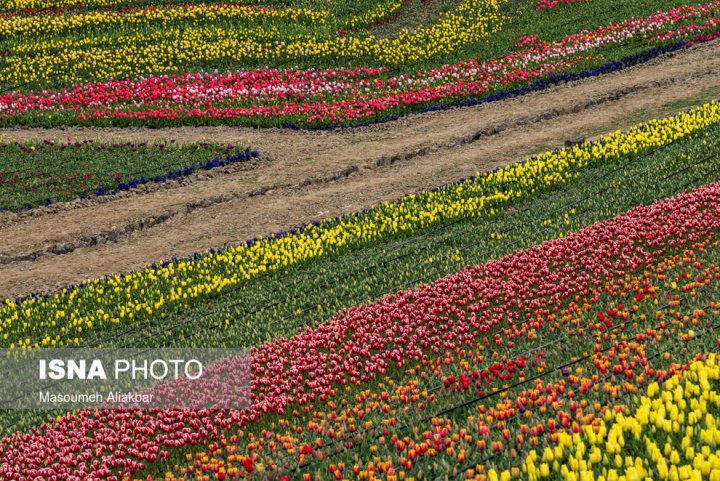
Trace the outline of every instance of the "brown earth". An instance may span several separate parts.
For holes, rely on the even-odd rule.
[[[605,132],[628,127],[640,121],[695,105],[720,95],[720,43],[715,42],[670,55],[630,69],[501,102],[474,107],[413,116],[391,123],[349,131],[315,132],[218,127],[155,129],[4,129],[0,135],[12,139],[117,138],[132,140],[176,139],[180,141],[209,140],[253,145],[263,156],[253,167],[211,173],[153,190],[132,192],[119,197],[70,203],[21,215],[5,214],[0,221],[0,298],[53,289],[88,278],[139,268],[148,263],[218,247],[289,228],[307,222],[354,211],[528,157],[534,153],[562,146],[565,140],[580,137],[591,138]]]

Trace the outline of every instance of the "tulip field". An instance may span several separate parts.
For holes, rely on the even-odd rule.
[[[250,350],[251,404],[247,409],[172,410],[86,409],[68,412],[3,411],[0,478],[11,480],[32,480],[417,479],[720,479],[720,426],[720,238],[720,103],[710,103],[570,147],[539,154],[518,163],[358,212],[184,259],[169,259],[133,272],[87,281],[56,293],[6,300],[0,311],[3,348],[32,350],[53,347],[240,347]],[[209,154],[231,147],[206,146]]]
[[[477,104],[543,89],[549,85],[615,71],[716,38],[720,3],[678,0],[631,2],[616,0],[559,1],[503,0],[307,0],[295,2],[194,2],[184,5],[171,1],[93,0],[89,2],[26,0],[2,2],[0,12],[0,125],[60,126],[65,125],[119,126],[138,125],[163,126],[210,124],[326,128],[382,122],[414,112]]]
[[[0,378],[6,361],[33,353],[187,350],[228,350],[207,378],[158,383],[147,391],[186,407],[137,407],[124,404],[9,406],[24,395],[0,382],[0,481],[509,481],[513,480],[614,481],[720,481],[720,102],[717,83],[720,0],[0,0]],[[73,389],[69,372],[50,379]]]

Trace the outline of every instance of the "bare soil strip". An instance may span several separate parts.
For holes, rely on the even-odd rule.
[[[0,132],[5,139],[50,139],[81,138],[142,140],[173,139],[186,142],[208,140],[252,145],[264,158],[250,169],[206,173],[173,186],[123,195],[113,200],[74,202],[20,216],[5,214],[0,220],[0,298],[51,290],[92,277],[135,269],[152,262],[187,255],[282,230],[322,218],[348,213],[515,161],[544,150],[562,146],[566,139],[594,136],[612,130],[626,128],[639,121],[702,102],[720,92],[720,43],[715,42],[661,58],[631,69],[497,103],[408,117],[397,122],[348,131],[314,132],[217,127],[161,129],[7,129]]]

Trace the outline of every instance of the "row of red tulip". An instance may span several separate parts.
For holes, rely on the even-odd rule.
[[[631,405],[619,402],[654,380],[664,381],[685,366],[667,352],[680,343],[683,356],[691,358],[720,348],[718,335],[702,326],[720,316],[720,303],[714,302],[720,289],[720,255],[715,234],[676,255],[668,256],[630,276],[623,267],[604,283],[580,290],[569,301],[556,298],[557,303],[526,314],[514,322],[507,317],[488,332],[481,341],[450,346],[433,361],[426,357],[403,364],[403,378],[387,377],[376,383],[361,384],[365,389],[337,389],[328,397],[308,401],[270,424],[210,444],[172,469],[165,479],[188,479],[212,473],[220,479],[259,471],[289,479],[293,475],[329,474],[337,479],[397,479],[411,475],[413,468],[427,471],[424,461],[447,462],[444,473],[466,466],[469,479],[480,473],[466,458],[495,458],[497,453],[517,452],[541,446],[543,434],[556,444],[558,432],[579,432],[611,408],[630,410]],[[432,319],[464,333],[467,313],[477,312],[472,302],[447,318]],[[470,413],[449,414],[469,399],[474,406]],[[450,330],[434,339],[436,345],[451,334]],[[564,273],[562,263],[556,259],[552,267]],[[407,344],[396,336],[395,344]]]
[[[68,89],[39,91],[30,93],[12,92],[0,96],[0,118],[8,125],[31,118],[54,118],[53,122],[91,123],[101,118],[120,124],[151,121],[170,122],[220,119],[266,123],[289,122],[304,124],[352,122],[403,113],[410,109],[441,103],[445,104],[479,97],[515,87],[524,88],[540,79],[596,65],[596,54],[602,49],[638,40],[653,45],[675,38],[692,38],[697,34],[716,31],[720,2],[716,0],[705,4],[677,8],[610,24],[592,31],[583,31],[554,42],[538,41],[490,61],[480,62],[474,59],[410,74],[390,76],[385,68],[370,68],[314,70],[272,70],[262,69],[229,73],[193,73],[81,84]]]
[[[330,401],[346,389],[359,389],[395,371],[440,360],[479,344],[498,345],[497,330],[515,327],[538,316],[551,314],[582,294],[596,303],[607,284],[622,281],[627,275],[644,272],[674,254],[713,237],[720,228],[720,183],[649,206],[639,207],[624,215],[573,234],[480,266],[472,267],[428,285],[387,297],[366,306],[352,308],[293,337],[264,344],[252,350],[252,408],[241,411],[80,411],[34,429],[31,433],[19,433],[2,439],[0,453],[5,460],[0,472],[3,479],[103,479],[116,480],[145,468],[147,464],[167,459],[174,450],[221,440],[223,430],[263,421],[268,413],[287,414],[310,403]]]

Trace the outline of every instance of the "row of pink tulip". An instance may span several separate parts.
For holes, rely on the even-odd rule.
[[[423,107],[457,102],[512,88],[524,88],[541,79],[596,65],[602,49],[623,44],[638,39],[651,45],[659,45],[672,39],[685,39],[717,30],[720,2],[715,0],[705,4],[675,8],[639,18],[632,18],[590,31],[583,31],[552,42],[533,39],[533,43],[519,42],[524,48],[483,63],[473,59],[415,73],[391,76],[385,68],[370,68],[314,70],[245,70],[233,73],[199,73],[88,83],[61,90],[46,90],[29,93],[13,92],[0,96],[0,122],[11,124],[38,117],[51,117],[73,123],[91,123],[102,120],[120,124],[151,122],[174,123],[199,119],[267,123],[290,122],[298,124],[319,124],[364,121],[381,116],[400,114]]]

